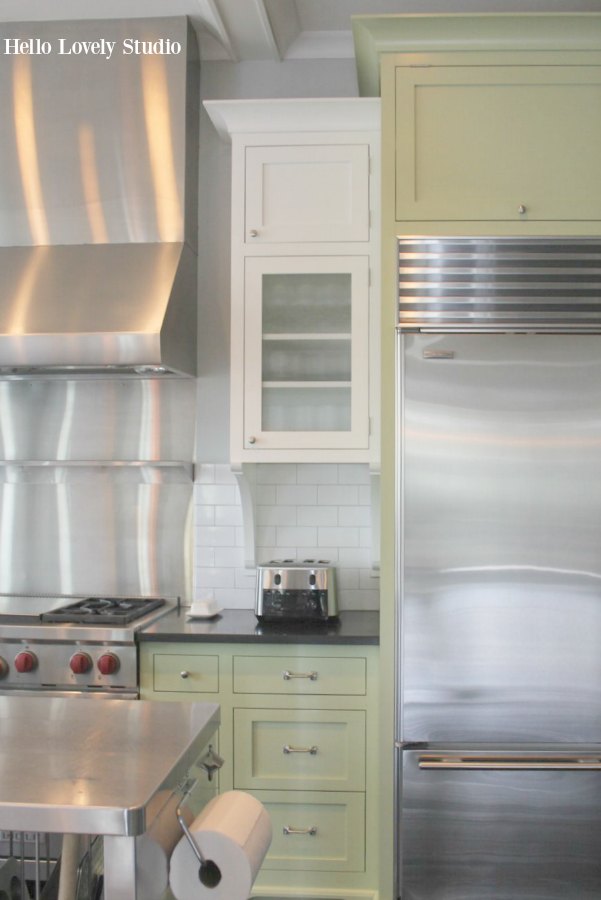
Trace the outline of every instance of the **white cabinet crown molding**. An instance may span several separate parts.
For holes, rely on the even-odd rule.
[[[358,132],[363,131],[380,132],[380,98],[355,98],[308,98],[248,100],[205,100],[203,104],[213,124],[222,140],[229,142],[234,134],[272,133],[333,132]]]

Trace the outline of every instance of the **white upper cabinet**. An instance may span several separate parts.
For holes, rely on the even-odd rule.
[[[379,352],[379,100],[367,99],[277,101],[205,101],[205,107],[222,137],[232,141],[231,304],[231,460],[234,465],[243,462],[378,462]]]
[[[369,240],[369,144],[354,144],[275,146],[246,146],[245,153],[245,241],[254,243],[309,242],[364,242]]]

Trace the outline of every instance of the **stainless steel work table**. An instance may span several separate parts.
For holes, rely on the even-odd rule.
[[[166,703],[93,698],[83,699],[1,696],[0,701],[0,830],[104,835],[104,900],[141,900],[136,891],[136,837],[149,828],[148,805],[158,791],[179,786],[220,723],[218,705],[207,703]]]

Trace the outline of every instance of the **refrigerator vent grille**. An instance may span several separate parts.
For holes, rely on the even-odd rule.
[[[601,238],[413,238],[398,238],[399,260],[399,328],[404,331],[482,331],[601,332]]]

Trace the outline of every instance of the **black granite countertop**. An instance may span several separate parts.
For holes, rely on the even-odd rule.
[[[136,634],[139,641],[182,642],[262,643],[269,644],[379,644],[379,613],[374,611],[343,611],[336,620],[322,624],[260,624],[252,610],[225,609],[215,617],[201,620],[188,618],[189,608],[183,607],[172,611]]]

